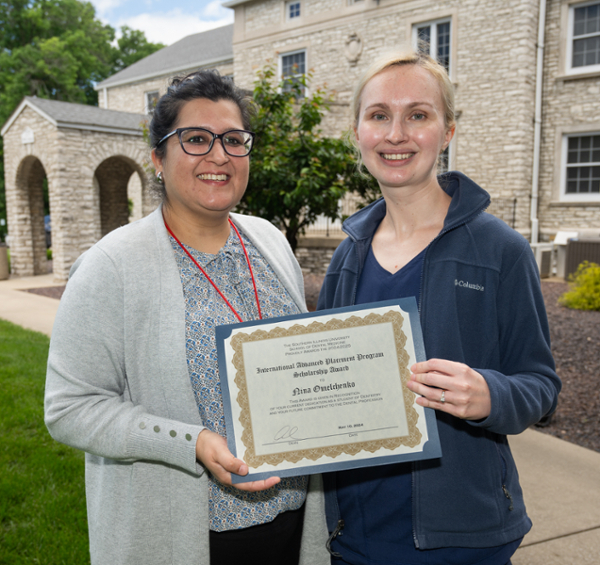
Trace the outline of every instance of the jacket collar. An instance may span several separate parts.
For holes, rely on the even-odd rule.
[[[489,194],[466,176],[459,172],[442,173],[438,178],[440,185],[452,199],[444,224],[444,231],[450,230],[457,226],[465,223],[483,211],[489,206],[490,200]],[[375,230],[386,214],[386,206],[384,198],[380,198],[368,206],[358,211],[345,221],[343,225],[343,230],[351,238],[356,241],[365,240],[372,238]]]

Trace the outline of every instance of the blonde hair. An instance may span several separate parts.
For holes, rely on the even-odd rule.
[[[427,54],[411,50],[405,51],[388,53],[375,60],[362,75],[354,91],[351,105],[354,127],[358,126],[362,93],[367,83],[376,75],[393,66],[415,65],[427,70],[436,80],[440,88],[444,110],[444,120],[447,131],[456,125],[454,106],[454,88],[445,68]]]

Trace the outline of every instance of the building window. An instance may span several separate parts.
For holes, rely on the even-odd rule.
[[[152,115],[155,107],[159,99],[159,91],[151,91],[145,93],[145,114]]]
[[[451,57],[451,22],[449,18],[442,19],[413,25],[413,45],[415,49],[428,54],[442,64],[450,75]]]
[[[564,181],[563,200],[585,200],[589,199],[600,200],[600,131],[589,134],[572,134],[564,137],[563,158],[565,162],[564,171]]]
[[[449,75],[451,71],[451,18],[444,18],[431,21],[413,24],[412,29],[412,36],[414,49],[427,54],[438,61],[445,68]],[[439,157],[438,162],[438,173],[447,172],[450,168],[452,148],[452,142]]]
[[[288,92],[292,90],[292,84],[299,82],[300,77],[306,73],[306,50],[302,50],[291,53],[281,54],[280,61],[281,70],[280,75],[284,79],[289,79],[284,87],[284,91]],[[302,87],[301,92],[301,96],[306,96],[305,87]]]
[[[438,174],[444,173],[449,171],[450,151],[450,146],[448,146],[440,155],[438,159]]]
[[[569,7],[569,46],[570,50],[569,63],[571,69],[576,70],[582,70],[583,66],[587,72],[591,66],[600,69],[600,2],[587,3],[583,4],[576,4]]]
[[[301,16],[301,2],[296,0],[286,2],[286,19],[290,20],[298,18]]]

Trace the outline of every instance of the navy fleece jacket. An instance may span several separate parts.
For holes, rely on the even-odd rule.
[[[505,435],[520,433],[555,409],[561,386],[550,350],[549,332],[536,263],[527,241],[502,221],[484,212],[490,201],[487,193],[463,174],[454,172],[440,176],[440,184],[452,198],[443,229],[426,250],[423,267],[419,308],[427,358],[439,358],[465,363],[483,375],[491,393],[491,415],[480,421],[465,421],[437,411],[437,420],[443,454],[441,459],[418,462],[413,465],[413,523],[415,546],[424,549],[443,547],[490,547],[504,544],[521,537],[530,529],[517,472]],[[373,235],[386,212],[385,200],[381,199],[345,220],[344,230],[348,235],[334,254],[319,297],[318,309],[341,307],[354,304],[358,282]],[[336,527],[338,516],[335,495],[327,498],[328,524],[331,532]]]

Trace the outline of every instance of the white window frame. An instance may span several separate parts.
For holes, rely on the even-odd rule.
[[[285,2],[285,20],[292,22],[300,21],[302,17],[303,13],[303,8],[301,0],[289,0]],[[298,4],[299,6],[299,15],[292,17],[290,12],[292,6]]]
[[[432,20],[415,22],[412,23],[412,44],[414,49],[418,50],[418,28],[427,26],[431,26],[431,33],[430,52],[437,53],[437,40],[438,42],[437,26],[440,24],[450,23],[450,35],[449,42],[450,48],[448,64],[448,75],[452,78],[453,66],[453,25],[452,16]]]
[[[156,94],[156,98],[157,102],[160,98],[160,94],[159,90],[151,90],[153,91],[148,91],[144,93],[144,100],[145,114],[150,115],[152,115],[153,111],[153,106],[151,109],[150,104],[150,96]]]
[[[283,58],[287,56],[295,55],[300,53],[304,53],[304,65],[305,69],[304,73],[299,73],[295,75],[289,75],[293,77],[300,76],[307,73],[308,67],[308,56],[306,48],[303,48],[279,54],[278,63],[278,76],[282,79],[288,77],[283,77]],[[308,97],[308,87],[305,87],[304,90],[303,97]]]
[[[589,136],[600,135],[600,129],[597,130],[562,133],[561,149],[560,189],[560,202],[581,203],[600,202],[600,193],[567,193],[567,169],[569,168],[567,163],[568,151],[568,140],[571,138]],[[600,162],[596,163],[590,163],[589,166],[600,166]],[[578,166],[586,166],[583,163]]]
[[[448,67],[448,75],[452,80],[454,65],[454,55],[456,47],[454,41],[454,34],[453,29],[454,23],[454,19],[453,15],[439,15],[442,16],[431,20],[414,20],[410,21],[410,29],[413,49],[418,50],[418,28],[428,26],[432,28],[430,47],[430,51],[437,52],[437,27],[439,24],[450,23],[450,32],[449,43],[450,47]],[[448,172],[454,169],[456,142],[455,144],[456,132],[448,148]]]
[[[568,5],[567,32],[567,40],[565,57],[566,73],[569,75],[573,75],[593,73],[600,73],[600,64],[577,67],[572,67],[573,46],[574,40],[573,31],[574,33],[574,15],[575,9],[597,4],[600,4],[597,0],[591,0],[586,2],[572,3]]]

